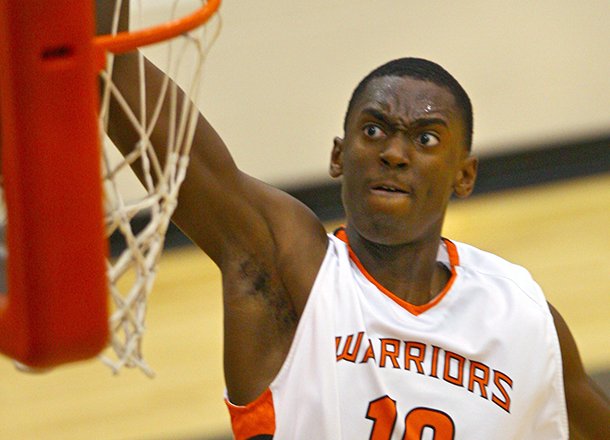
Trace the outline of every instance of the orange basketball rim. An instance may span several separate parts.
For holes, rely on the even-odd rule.
[[[107,51],[124,52],[173,37],[201,25],[217,10],[220,0],[212,0],[192,15],[151,29],[112,36],[94,37],[94,2],[65,0],[1,0],[0,5],[0,135],[1,169],[7,211],[6,242],[8,253],[7,268],[8,291],[0,294],[0,351],[31,367],[47,367],[96,356],[108,343],[108,302],[106,272],[107,243],[104,235],[99,130],[97,118],[98,104],[98,72]]]

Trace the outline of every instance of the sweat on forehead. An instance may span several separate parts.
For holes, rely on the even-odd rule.
[[[387,77],[373,78],[353,104],[352,111],[352,116],[366,108],[372,108],[390,114],[399,115],[409,118],[415,118],[434,113],[440,113],[448,117],[454,114],[457,118],[461,118],[454,96],[445,88],[429,82],[407,77]]]
[[[355,105],[359,100],[366,89],[370,82],[376,78],[391,77],[409,77],[418,80],[430,82],[447,90],[453,95],[457,107],[463,117],[465,138],[465,144],[468,150],[471,150],[473,127],[473,115],[471,102],[466,92],[453,76],[439,65],[430,61],[418,58],[401,58],[389,62],[377,68],[367,75],[358,85],[354,91],[348,105],[344,120],[344,130],[347,126],[347,121]]]

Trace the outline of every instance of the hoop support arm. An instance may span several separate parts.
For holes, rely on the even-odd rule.
[[[2,122],[2,172],[7,211],[8,291],[0,295],[0,351],[29,366],[45,367],[92,357],[106,346],[108,339],[108,302],[105,257],[107,253],[103,217],[99,136],[97,118],[97,75],[93,43],[94,25],[94,1],[52,0],[2,0],[0,4],[0,103]]]

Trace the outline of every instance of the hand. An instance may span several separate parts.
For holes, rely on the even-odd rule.
[[[129,8],[130,0],[96,0],[96,35],[104,35],[111,34],[113,30],[113,21],[115,13],[115,9],[118,2],[120,5],[120,11],[117,32],[127,31],[129,28]]]

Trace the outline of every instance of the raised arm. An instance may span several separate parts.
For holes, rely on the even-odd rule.
[[[179,196],[178,207],[172,220],[202,249],[217,263],[223,275],[225,342],[225,374],[230,398],[236,403],[247,403],[261,393],[277,373],[292,341],[293,334],[327,247],[327,238],[324,228],[311,211],[292,197],[245,174],[238,169],[224,143],[204,117],[199,115],[189,168]],[[132,107],[138,108],[137,53],[117,57],[114,67],[113,80]],[[129,121],[111,108],[108,135],[123,153],[128,153],[138,136]],[[151,63],[145,61],[147,93],[156,97],[165,75]],[[159,157],[164,157],[163,148],[167,127],[167,104],[152,134],[152,141]],[[108,33],[113,1],[98,0],[98,33]]]
[[[589,440],[604,439],[610,439],[610,405],[607,398],[603,393],[586,374],[574,339],[567,325],[559,313],[554,307],[550,306],[560,343],[562,356],[564,384],[571,435],[571,439],[576,440],[585,439]]]
[[[272,244],[281,244],[297,235],[304,237],[316,237],[318,245],[321,228],[320,224],[307,209],[294,199],[240,172],[222,140],[204,117],[200,115],[198,119],[191,161],[186,180],[182,188],[174,221],[197,244],[221,266],[227,253],[235,247],[260,251],[261,241],[272,240]],[[138,54],[132,53],[115,57],[113,81],[137,114],[138,110]],[[121,111],[112,111],[119,105],[113,100],[111,108],[108,134],[118,148],[126,155],[140,137]],[[146,59],[145,70],[148,102],[154,102],[166,75]],[[164,143],[168,129],[168,98],[159,122],[153,132],[151,138],[159,157],[164,158]],[[98,31],[109,33],[112,1],[99,0]],[[126,28],[127,14],[123,10],[121,27]],[[287,234],[286,226],[293,230],[299,230],[301,234]],[[180,91],[178,109],[184,96]],[[123,9],[127,8],[129,2],[123,1]],[[135,165],[134,170],[138,173],[139,167]]]

